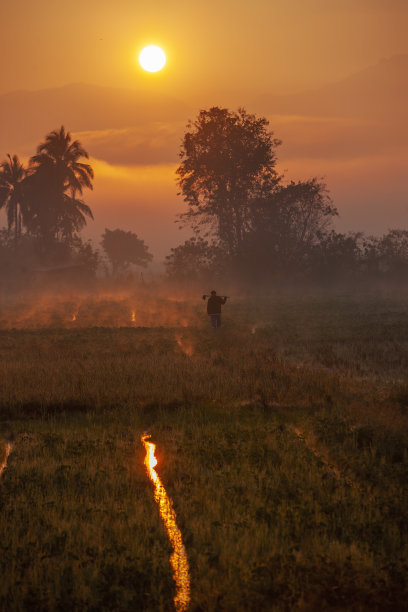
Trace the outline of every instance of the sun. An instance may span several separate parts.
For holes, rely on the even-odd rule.
[[[163,50],[159,47],[155,45],[149,45],[142,49],[139,55],[139,62],[141,66],[145,71],[150,72],[158,72],[165,66],[166,62],[166,56]]]

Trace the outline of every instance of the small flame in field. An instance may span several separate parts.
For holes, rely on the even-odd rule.
[[[187,609],[190,601],[190,589],[189,566],[186,552],[182,540],[182,535],[176,523],[176,515],[172,505],[172,500],[168,497],[164,487],[157,473],[154,468],[157,464],[157,460],[155,456],[155,444],[148,441],[151,435],[145,434],[140,438],[143,444],[146,452],[146,456],[144,462],[149,476],[155,487],[154,498],[159,507],[160,515],[165,525],[169,539],[173,548],[173,552],[170,558],[177,590],[174,600],[175,609],[182,612]]]
[[[176,336],[176,341],[178,345],[183,352],[183,353],[189,357],[193,356],[194,350],[193,345],[191,341],[187,340],[182,336],[178,334]]]
[[[78,327],[125,327],[125,326],[186,328],[198,322],[201,316],[194,311],[192,299],[185,295],[175,299],[163,296],[160,288],[151,292],[144,286],[125,290],[111,287],[96,287],[74,292],[73,288],[42,290],[38,285],[21,295],[10,294],[2,300],[1,306],[0,329],[25,329],[61,326],[69,328]]]
[[[0,464],[0,477],[5,469],[6,469],[7,465],[8,458],[12,450],[13,446],[10,442],[6,444],[5,455],[1,463]]]

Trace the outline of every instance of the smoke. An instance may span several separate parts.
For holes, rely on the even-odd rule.
[[[139,287],[134,286],[128,289],[121,288],[101,286],[90,291],[69,289],[59,290],[26,291],[13,295],[0,296],[0,329],[22,329],[63,328],[72,329],[88,327],[187,327],[199,324],[203,319],[197,298],[183,294],[175,295],[168,295],[164,286],[159,288]],[[181,339],[181,345],[185,342]]]

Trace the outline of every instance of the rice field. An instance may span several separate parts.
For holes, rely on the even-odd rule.
[[[0,610],[293,610],[407,610],[408,342],[407,294],[382,292],[364,294],[283,292],[266,297],[232,299],[224,308],[222,329],[211,330],[201,300],[150,298],[143,313],[133,295],[121,295],[116,310],[114,297],[76,299],[76,321],[72,321],[72,299],[63,296],[40,304],[44,318],[38,323],[36,304],[2,302],[0,311],[0,575]],[[183,609],[179,602],[171,559],[173,547],[155,499],[155,487],[146,468],[143,434],[155,444],[155,470],[172,505],[188,561],[190,599]]]

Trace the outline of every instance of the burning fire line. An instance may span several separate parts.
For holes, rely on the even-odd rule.
[[[157,460],[155,456],[155,444],[148,441],[151,435],[145,434],[140,438],[143,444],[146,452],[146,456],[144,462],[149,476],[155,486],[154,498],[159,507],[160,515],[165,525],[169,539],[173,548],[173,552],[170,558],[177,590],[174,600],[175,609],[181,612],[187,609],[190,601],[190,589],[189,566],[186,552],[182,540],[182,535],[176,523],[176,515],[172,505],[172,500],[168,497],[164,487],[157,473],[154,468],[157,464]]]
[[[13,446],[10,442],[6,444],[5,456],[0,464],[0,478],[5,468],[6,470],[8,458],[11,453]]]

